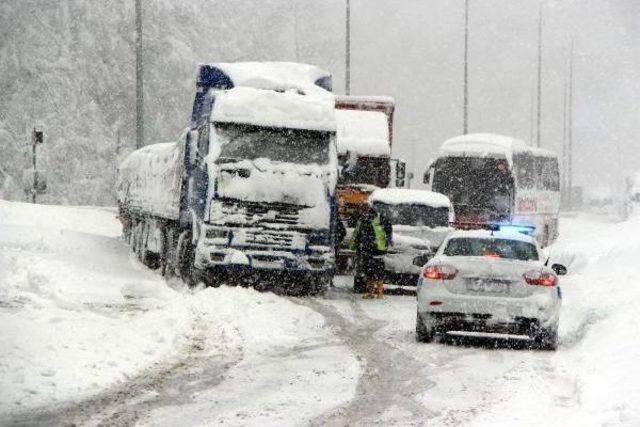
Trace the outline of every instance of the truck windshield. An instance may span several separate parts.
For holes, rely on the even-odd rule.
[[[433,183],[432,189],[449,197],[453,205],[457,220],[472,221],[500,220],[509,217],[514,199],[514,181],[506,159],[474,157],[445,157],[437,160],[435,164]]]
[[[444,255],[449,256],[485,256],[495,258],[502,258],[526,261],[533,260],[538,260],[538,253],[536,248],[533,244],[524,241],[494,238],[496,239],[478,238],[452,238],[447,244],[444,250]]]
[[[386,217],[392,225],[398,225],[421,226],[433,227],[448,226],[449,222],[449,210],[445,207],[434,207],[416,204],[387,204],[378,202],[374,202],[373,206],[375,211]]]
[[[389,184],[390,167],[389,162],[389,158],[385,157],[358,157],[355,164],[346,164],[342,170],[339,178],[338,185],[361,184],[365,184],[374,185],[385,189]],[[346,163],[346,159],[342,159],[341,163]]]
[[[216,124],[216,134],[221,147],[220,159],[245,159],[254,160],[260,158],[265,158],[277,162],[282,162],[298,164],[327,164],[329,160],[331,134],[326,132],[296,129],[268,128],[248,125],[232,124]]]

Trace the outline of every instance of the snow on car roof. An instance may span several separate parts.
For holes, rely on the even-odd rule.
[[[475,238],[486,239],[497,238],[501,239],[522,241],[532,243],[534,243],[534,237],[512,230],[504,231],[506,230],[495,231],[487,230],[481,229],[483,230],[456,230],[449,234],[448,240],[455,238]]]
[[[217,97],[211,115],[211,122],[221,122],[244,123],[258,126],[301,129],[324,131],[336,131],[336,125],[334,103],[333,97],[305,95],[301,95],[293,92],[280,92],[244,87],[236,87],[227,91],[221,92]]]
[[[337,128],[337,145],[339,154],[345,154],[348,152],[358,155],[381,156],[389,156],[391,151],[389,140],[389,131],[387,117],[384,113],[375,111],[349,110],[335,109]]]
[[[330,93],[316,84],[317,81],[331,77],[330,73],[316,66],[305,64],[289,62],[240,62],[236,63],[221,63],[211,64],[224,72],[232,81],[235,87],[241,86],[281,91],[295,88],[303,94],[323,96]]]
[[[557,157],[557,154],[552,151],[530,146],[523,141],[512,137],[497,134],[483,133],[477,133],[458,136],[445,141],[442,145],[440,151],[440,155],[467,155],[471,154],[483,157],[492,157],[496,156],[511,159],[514,153],[521,152],[529,152],[537,156],[550,157]]]
[[[442,194],[425,190],[419,190],[399,188],[390,188],[386,189],[376,189],[370,196],[370,202],[379,202],[387,204],[416,204],[425,205],[433,207],[445,207],[449,208],[451,205],[449,198]]]

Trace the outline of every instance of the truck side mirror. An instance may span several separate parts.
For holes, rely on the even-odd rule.
[[[426,170],[423,177],[423,183],[425,184],[429,184],[431,175],[430,170]]]
[[[403,188],[405,186],[406,170],[406,164],[407,163],[402,160],[397,159],[396,161],[395,159],[395,186],[399,188]]]

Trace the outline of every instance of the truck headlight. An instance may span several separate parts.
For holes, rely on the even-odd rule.
[[[209,215],[210,217],[210,221],[212,222],[221,221],[224,219],[223,204],[220,202],[211,202]]]

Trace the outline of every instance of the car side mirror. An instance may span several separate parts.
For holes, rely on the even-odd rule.
[[[551,268],[558,276],[566,275],[568,271],[567,272],[567,268],[564,265],[555,263],[555,264],[552,265]]]

